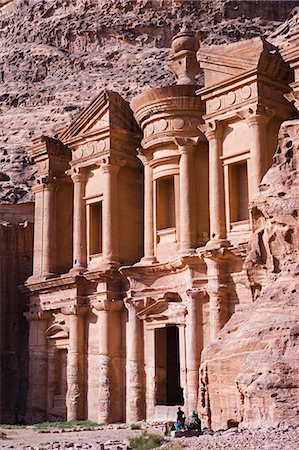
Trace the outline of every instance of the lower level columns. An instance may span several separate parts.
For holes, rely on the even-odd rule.
[[[123,379],[123,368],[124,362],[122,358],[123,351],[122,346],[122,319],[123,301],[117,301],[103,300],[93,304],[98,316],[98,322],[99,326],[98,331],[98,346],[99,360],[98,358],[99,370],[98,376],[99,384],[99,402],[98,423],[104,423],[121,422],[123,419],[123,391],[122,387]]]
[[[198,401],[199,379],[199,369],[201,356],[201,352],[203,348],[202,310],[202,306],[204,298],[205,292],[188,290],[188,293],[186,323],[186,358],[187,380],[187,407],[189,415],[193,410],[197,410]]]
[[[229,290],[226,272],[227,261],[227,257],[225,249],[221,249],[218,251],[216,250],[205,255],[204,259],[207,265],[208,284],[208,288],[210,311],[210,340],[212,341],[216,339],[219,332],[229,319],[229,311],[228,307],[229,295]]]
[[[84,376],[85,372],[84,361],[84,330],[83,311],[74,306],[62,308],[62,313],[69,315],[69,345],[67,359],[67,393],[66,397],[67,411],[67,420],[70,421],[83,420],[85,417],[85,385]]]
[[[138,308],[137,304],[131,299],[127,299],[125,305],[128,311],[127,344],[126,380],[126,422],[136,422],[145,419],[145,401],[144,378],[143,372],[144,368],[143,360],[143,336],[142,321],[137,317]]]
[[[48,363],[48,353],[46,333],[48,326],[49,315],[47,313],[39,312],[28,312],[24,314],[29,323],[29,378],[29,388],[27,398],[27,402],[26,423],[35,423],[45,421],[47,420],[47,391],[48,385],[47,381]]]

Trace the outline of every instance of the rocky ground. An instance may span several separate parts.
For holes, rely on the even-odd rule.
[[[58,126],[67,125],[75,114],[103,89],[115,90],[129,100],[146,88],[173,83],[172,73],[167,69],[167,63],[171,38],[183,24],[190,25],[195,31],[199,31],[202,44],[219,44],[262,35],[266,38],[277,29],[299,3],[299,0],[271,0],[254,2],[247,0],[187,0],[76,0],[0,0],[0,201],[7,203],[30,200],[29,187],[35,172],[25,153],[25,148],[30,145],[32,138],[42,133],[53,134]]]
[[[132,430],[127,426],[122,425],[118,426],[106,426],[99,430],[87,431],[72,431],[52,430],[51,432],[43,433],[35,431],[31,428],[23,429],[2,430],[3,436],[0,440],[0,449],[39,450],[62,449],[88,449],[93,450],[101,448],[101,444],[104,444],[104,449],[121,448],[126,448],[130,437],[140,435],[143,430]],[[288,428],[284,429],[272,429],[267,431],[257,430],[252,432],[247,430],[240,431],[233,429],[208,435],[190,438],[167,438],[160,448],[170,450],[181,450],[185,448],[203,450],[294,450],[298,447],[299,432],[298,428]],[[163,425],[151,426],[142,426],[151,432],[163,434]]]

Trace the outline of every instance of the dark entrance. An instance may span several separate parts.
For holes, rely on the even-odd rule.
[[[183,405],[183,395],[180,378],[180,366],[179,343],[179,330],[177,326],[169,326],[165,328],[160,328],[155,330],[155,351],[156,373],[156,404],[166,405],[170,406],[177,405]]]

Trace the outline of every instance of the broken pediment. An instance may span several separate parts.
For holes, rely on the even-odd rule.
[[[255,71],[268,76],[278,82],[288,84],[292,79],[292,74],[289,67],[282,58],[277,47],[260,37],[249,40],[246,40],[231,44],[217,45],[206,47],[202,47],[199,53],[200,68],[204,69],[205,79],[205,88],[213,86],[247,72]]]
[[[137,130],[137,125],[136,123],[129,105],[118,93],[111,91],[102,91],[73,121],[59,136],[62,141],[66,143],[80,136],[87,136],[95,134],[100,131],[108,128],[111,129],[122,129],[127,131],[136,132]]]
[[[50,180],[52,178],[60,179],[65,177],[65,172],[69,167],[69,162],[71,158],[70,149],[57,138],[42,135],[34,140],[32,145],[27,151],[28,155],[32,158],[36,165],[37,169],[37,174],[36,178],[42,178]]]
[[[168,321],[169,319],[174,317],[173,313],[175,310],[175,315],[185,310],[185,307],[182,302],[181,297],[176,293],[168,292],[160,299],[159,299],[147,306],[138,313],[138,317],[142,320],[151,321],[159,320],[157,321]]]
[[[46,338],[51,339],[61,339],[68,338],[69,336],[69,330],[67,326],[61,324],[55,323],[46,330]]]

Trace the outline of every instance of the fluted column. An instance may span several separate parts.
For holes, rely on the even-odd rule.
[[[194,145],[179,145],[180,157],[179,169],[180,169],[179,177],[180,183],[180,248],[181,252],[187,252],[196,247],[196,222],[194,212],[194,178],[193,151]]]
[[[150,166],[148,161],[144,158],[142,159],[144,166],[144,256],[140,262],[147,263],[153,263],[157,261],[154,252],[154,218],[153,195],[153,172]]]
[[[188,292],[186,323],[186,358],[187,380],[187,406],[189,414],[193,410],[197,410],[198,401],[199,379],[199,371],[201,352],[203,347],[202,334],[203,336],[202,323],[202,311],[201,311],[204,298],[204,292],[194,292],[190,289]]]
[[[81,271],[86,269],[87,261],[87,253],[86,230],[86,211],[84,198],[85,192],[86,175],[82,170],[78,168],[74,168],[71,172],[71,176],[74,184],[74,194],[73,217],[73,269],[70,271]]]
[[[222,145],[222,131],[219,124],[214,123],[208,125],[206,129],[205,134],[209,142],[209,200],[210,222],[210,241],[225,241],[226,237],[225,216],[224,187],[224,177],[221,159],[220,160]]]
[[[137,314],[137,310],[138,306],[131,299],[127,299],[125,305],[128,311],[127,342],[126,380],[126,422],[136,422],[145,419],[145,398],[143,374],[143,365],[142,361],[143,349],[143,334],[142,323]]]
[[[67,393],[66,397],[67,409],[67,420],[70,421],[83,420],[85,417],[85,404],[84,381],[84,330],[83,311],[74,306],[72,307],[61,308],[63,313],[69,315],[69,343],[67,359]]]
[[[47,395],[48,385],[47,381],[48,371],[48,344],[46,336],[46,332],[48,325],[49,314],[42,312],[29,312],[23,313],[29,322],[29,340],[28,344],[29,350],[29,388],[27,398],[26,423],[35,423],[47,420]]]
[[[107,263],[119,263],[119,244],[118,223],[119,219],[118,212],[118,195],[117,176],[120,166],[113,163],[109,159],[100,166],[104,177],[104,187],[103,210],[103,260]]]
[[[251,140],[250,153],[249,168],[250,168],[248,176],[249,184],[249,200],[251,201],[256,193],[258,192],[259,185],[266,171],[267,147],[266,126],[268,122],[270,117],[266,115],[260,114],[250,115],[247,119],[247,123],[250,128],[251,132]]]

